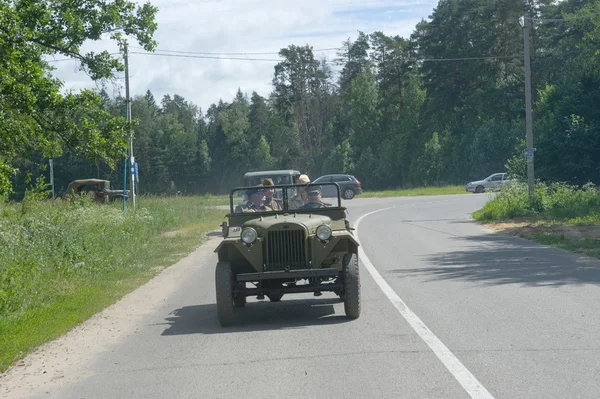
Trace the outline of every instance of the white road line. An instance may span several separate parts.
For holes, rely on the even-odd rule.
[[[368,271],[384,293],[408,323],[430,348],[446,367],[455,378],[472,398],[488,398],[492,399],[494,398],[461,362],[435,335],[404,302],[389,285],[369,260],[361,245],[358,249],[360,259]],[[366,217],[376,213],[395,208],[397,207],[389,207],[370,212],[359,217],[355,225],[357,240],[360,244],[358,237],[358,228],[361,221]]]

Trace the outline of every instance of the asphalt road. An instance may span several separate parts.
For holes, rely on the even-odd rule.
[[[359,199],[345,202],[358,233],[361,244],[362,315],[355,321],[345,319],[343,305],[333,294],[285,296],[280,304],[250,299],[238,326],[224,330],[217,324],[214,291],[215,237],[205,246],[99,317],[95,325],[75,334],[70,340],[48,351],[48,356],[79,355],[79,362],[65,362],[57,373],[56,366],[42,375],[41,366],[8,381],[7,397],[113,398],[238,397],[312,397],[361,398],[372,397],[441,398],[486,397],[509,398],[600,397],[600,263],[523,240],[492,234],[470,220],[470,213],[484,205],[487,195],[461,195],[456,196],[380,199]],[[77,334],[90,335],[96,343],[77,344]],[[30,380],[38,372],[36,385]],[[145,311],[135,313],[136,305]]]

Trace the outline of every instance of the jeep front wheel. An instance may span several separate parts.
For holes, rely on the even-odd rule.
[[[344,291],[342,298],[343,298],[345,312],[348,317],[355,319],[359,317],[361,312],[360,295],[360,280],[358,258],[356,254],[346,254],[343,259]]]
[[[229,326],[233,324],[235,315],[235,305],[233,295],[233,272],[231,264],[228,262],[218,262],[216,267],[215,276],[215,280],[216,296],[218,319],[221,326]]]

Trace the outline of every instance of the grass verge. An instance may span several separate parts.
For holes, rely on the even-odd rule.
[[[407,189],[402,189],[378,191],[366,191],[358,195],[357,198],[381,198],[392,197],[415,196],[451,195],[456,194],[466,194],[464,186],[440,186],[438,187],[423,187]]]
[[[0,280],[0,372],[4,370],[43,343],[58,337],[149,280],[164,268],[176,262],[204,242],[208,231],[218,230],[226,211],[209,208],[222,201],[205,197],[160,198],[142,197],[137,210],[122,212],[119,203],[112,206],[99,206],[83,201],[75,204],[59,203],[54,207],[46,203],[0,205]]]
[[[564,184],[556,183],[550,185],[538,184],[532,202],[530,202],[526,184],[516,184],[499,193],[480,210],[473,214],[474,219],[486,224],[495,231],[518,236],[544,244],[600,258],[600,190],[592,185],[586,185],[582,189]]]

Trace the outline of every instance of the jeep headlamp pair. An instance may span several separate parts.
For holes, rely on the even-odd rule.
[[[251,244],[255,242],[257,238],[257,233],[255,229],[251,227],[247,227],[242,230],[241,236],[241,240],[246,244]],[[316,237],[322,241],[328,240],[332,236],[332,231],[330,227],[326,225],[320,225],[316,230]]]

